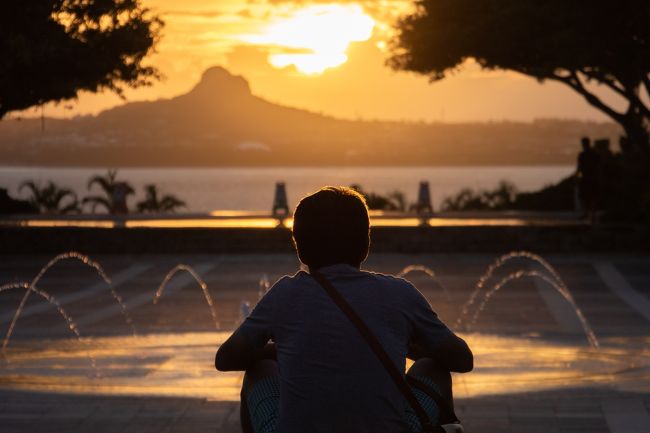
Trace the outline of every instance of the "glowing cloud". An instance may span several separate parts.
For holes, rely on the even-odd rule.
[[[331,4],[310,6],[299,10],[287,17],[278,19],[262,29],[260,34],[243,36],[242,39],[251,44],[269,46],[280,52],[270,52],[269,57],[269,63],[278,69],[293,65],[299,71],[306,74],[319,74],[329,68],[336,67],[346,62],[348,58],[346,52],[351,42],[359,42],[369,40],[376,22],[367,15],[359,5],[341,5]]]

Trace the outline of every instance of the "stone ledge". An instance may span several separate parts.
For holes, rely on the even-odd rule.
[[[262,228],[117,228],[109,229],[70,227],[47,228],[39,227],[1,227],[0,232],[0,254],[49,254],[72,250],[95,254],[110,253],[148,254],[153,253],[287,253],[292,251],[291,234],[287,228],[266,229]],[[650,251],[650,228],[638,226],[604,226],[596,227],[568,225],[549,226],[460,226],[438,227],[378,227],[372,229],[372,252],[418,253],[473,252],[501,252],[523,249],[539,252],[621,252]]]

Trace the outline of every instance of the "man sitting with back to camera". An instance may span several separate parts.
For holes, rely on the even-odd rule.
[[[281,278],[259,302],[251,314],[216,353],[215,366],[220,371],[246,371],[241,394],[241,422],[244,433],[405,433],[427,431],[463,431],[453,412],[451,372],[470,372],[473,367],[473,355],[467,344],[443,324],[422,294],[409,281],[391,276],[359,270],[369,252],[370,236],[368,211],[364,198],[352,189],[340,187],[326,187],[300,201],[294,213],[293,237],[299,259],[309,270]],[[404,377],[406,357],[416,361]],[[342,300],[336,302],[332,289]]]

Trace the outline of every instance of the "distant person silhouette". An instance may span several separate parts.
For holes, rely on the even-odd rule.
[[[610,146],[610,139],[597,139],[599,140],[594,140],[593,145],[593,150],[598,154],[599,158],[599,162],[602,166],[603,162],[612,158],[613,157],[613,153]]]
[[[450,371],[467,372],[473,369],[473,355],[466,343],[442,323],[425,298],[410,282],[401,278],[359,270],[369,251],[370,237],[368,210],[363,196],[350,188],[326,187],[300,200],[294,214],[293,237],[299,259],[309,270],[281,278],[263,297],[252,312],[217,352],[214,364],[219,371],[246,371],[241,394],[241,422],[244,433],[404,433],[428,431],[463,432],[453,413],[452,381]],[[386,356],[382,359],[369,336],[360,330],[359,320],[365,324]],[[405,362],[407,357],[416,361],[405,376]],[[356,323],[344,307],[345,302],[358,315]]]
[[[578,194],[581,202],[585,217],[589,219],[592,223],[595,221],[596,208],[599,194],[600,174],[601,170],[600,163],[600,156],[591,145],[591,141],[587,136],[581,139],[582,150],[578,156],[577,164]]]

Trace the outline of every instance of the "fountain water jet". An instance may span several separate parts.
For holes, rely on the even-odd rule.
[[[84,341],[76,324],[66,312],[61,305],[53,296],[46,292],[35,288],[32,284],[25,282],[19,282],[17,283],[11,283],[0,286],[0,293],[7,290],[13,289],[22,288],[29,292],[33,292],[39,295],[52,305],[55,306],[59,313],[65,320],[69,329],[73,332],[79,341]],[[96,359],[89,353],[87,355],[93,369],[97,373]],[[6,359],[6,348],[10,339],[6,339],[3,343],[2,350],[3,357]]]
[[[479,279],[467,302],[463,306],[454,326],[460,326],[469,312],[470,307],[474,304],[478,296],[487,282],[492,276],[494,272],[511,260],[519,258],[529,259],[537,263],[553,277],[557,285],[561,286],[564,290],[568,291],[567,287],[555,269],[542,257],[534,253],[527,251],[513,251],[499,257],[488,267],[486,271]]]
[[[423,265],[409,265],[402,269],[396,276],[400,278],[404,277],[408,274],[412,272],[420,271],[432,278],[437,278],[433,270]]]
[[[271,284],[267,275],[268,274],[263,274],[259,281],[258,286],[259,286],[258,295],[258,300],[262,298],[269,290],[271,286]]]
[[[21,282],[8,283],[6,284],[0,285],[0,292],[11,289],[20,288],[28,288],[29,286],[29,282],[23,281]]]
[[[33,280],[31,284],[37,284],[47,271],[60,261],[68,259],[75,259],[80,261],[86,265],[95,269],[96,271],[104,281],[110,284],[110,279],[100,264],[92,259],[88,256],[74,251],[60,254],[52,258],[38,273]]]
[[[158,288],[154,296],[153,303],[154,305],[158,303],[166,286],[173,277],[178,273],[183,271],[189,273],[199,285],[203,293],[215,325],[216,329],[220,331],[220,323],[219,323],[213,301],[205,282],[191,266],[183,264],[179,264],[169,271]]]
[[[446,286],[441,283],[435,273],[432,269],[426,266],[422,265],[409,265],[404,268],[398,273],[395,275],[399,278],[403,278],[410,273],[415,272],[422,272],[432,279],[434,279],[439,286],[444,290],[445,298],[449,301],[451,300],[449,292]]]
[[[132,319],[128,313],[125,305],[121,297],[111,285],[111,281],[101,265],[97,262],[93,260],[88,256],[74,251],[60,254],[54,257],[44,266],[40,270],[29,285],[32,289],[37,289],[37,285],[46,273],[55,265],[61,261],[72,259],[78,260],[89,267],[93,268],[109,287],[113,297],[120,306],[122,314],[126,322],[131,328],[134,336],[137,334]],[[33,290],[27,290],[20,303],[12,319],[2,345],[1,350],[4,352],[14,330],[17,321],[21,314],[30,295]]]
[[[503,278],[488,291],[487,291],[478,307],[467,326],[468,331],[476,322],[479,316],[492,296],[507,284],[512,281],[523,278],[540,278],[551,286],[563,296],[565,300],[569,303],[574,310],[582,326],[588,341],[591,346],[595,348],[599,348],[599,343],[592,329],[582,311],[576,304],[574,299],[570,292],[562,285],[557,283],[557,281],[538,271],[530,271],[520,270],[507,275]]]
[[[267,274],[263,274],[258,282],[258,292],[257,303],[261,300],[271,288],[271,284]],[[240,324],[251,314],[253,307],[249,301],[242,299],[240,303],[239,318],[236,324]]]

